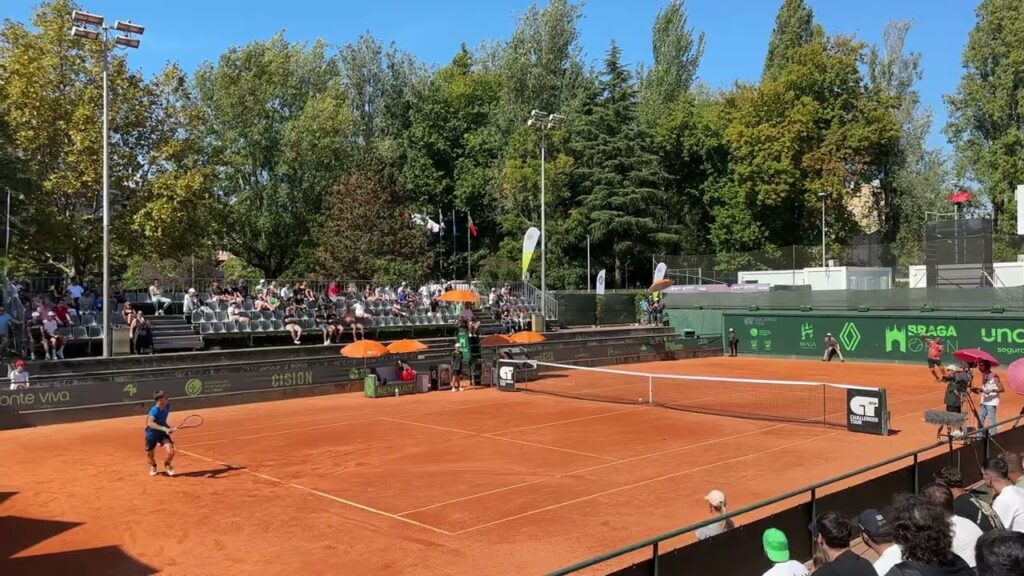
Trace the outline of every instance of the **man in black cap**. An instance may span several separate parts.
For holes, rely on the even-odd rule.
[[[818,549],[823,551],[828,563],[817,569],[811,576],[877,576],[875,569],[870,562],[850,550],[850,543],[852,536],[852,528],[850,522],[838,512],[826,512],[818,517],[812,527]]]
[[[891,510],[886,509],[884,513],[876,509],[868,509],[860,513],[856,520],[861,532],[863,543],[879,557],[873,564],[876,573],[883,576],[894,566],[902,561],[902,553],[900,547],[893,542],[892,531],[888,519],[891,515]]]

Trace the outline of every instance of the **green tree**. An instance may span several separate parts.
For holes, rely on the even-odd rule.
[[[615,286],[624,287],[627,264],[634,269],[645,270],[649,268],[649,256],[655,249],[672,250],[677,248],[679,239],[674,221],[669,215],[664,189],[668,178],[661,168],[659,159],[651,150],[650,136],[643,131],[638,120],[638,97],[632,74],[620,62],[621,51],[613,42],[605,60],[597,97],[580,120],[580,127],[573,144],[579,162],[572,176],[578,189],[578,209],[572,212],[569,231],[584,231],[591,236],[592,250],[604,255],[614,263]],[[572,226],[578,222],[583,226]]]
[[[102,135],[101,128],[103,51],[109,49],[110,163],[113,253],[124,256],[135,240],[128,222],[145,197],[145,164],[156,141],[155,122],[157,103],[154,91],[139,74],[130,71],[124,58],[110,46],[69,36],[69,15],[76,5],[68,0],[53,0],[42,4],[33,12],[33,29],[7,19],[0,30],[0,116],[5,119],[12,144],[20,158],[21,178],[35,185],[22,187],[17,209],[18,234],[12,235],[13,249],[31,257],[38,266],[54,268],[65,274],[82,274],[97,270],[101,255],[102,225]]]
[[[658,118],[684,94],[688,92],[695,79],[704,48],[704,33],[695,36],[693,29],[689,28],[683,0],[672,0],[657,15],[652,30],[653,63],[650,71],[637,73],[641,90],[640,117],[646,125],[653,126]]]
[[[946,99],[950,117],[946,132],[955,147],[957,171],[969,179],[980,183],[992,206],[997,232],[1011,235],[1015,230],[1015,185],[1024,183],[1024,116],[1021,112],[1024,94],[1024,4],[1019,0],[982,0],[976,9],[977,23],[969,35],[963,55],[964,71],[956,93]]]
[[[402,281],[419,282],[428,278],[434,255],[428,243],[428,232],[412,222],[409,212],[401,203],[402,191],[393,178],[368,166],[347,176],[332,192],[326,215],[319,229],[316,253],[317,272],[325,277],[340,277],[370,280],[376,283],[393,285]],[[367,235],[373,235],[373,242],[367,242]]]
[[[203,64],[195,74],[196,91],[206,122],[205,140],[214,148],[212,153],[217,170],[214,188],[221,204],[224,229],[223,248],[261,270],[268,278],[278,277],[300,262],[314,243],[312,235],[330,189],[349,168],[354,144],[352,115],[340,81],[338,66],[326,53],[326,47],[321,41],[311,45],[289,43],[279,34],[268,41],[257,41],[224,53],[216,64]]]
[[[807,44],[816,37],[821,37],[823,32],[819,25],[815,25],[812,9],[802,0],[784,0],[776,17],[775,24],[769,44],[762,75],[763,80],[771,79],[779,74],[789,63],[795,50]]]

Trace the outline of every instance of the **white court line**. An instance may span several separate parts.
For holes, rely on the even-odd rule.
[[[410,425],[419,426],[445,431],[453,432],[488,438],[521,444],[583,456],[618,462],[620,460],[610,457],[594,454],[525,441],[482,433],[478,433],[470,431],[433,425],[390,418],[381,418],[381,420]]]
[[[285,481],[245,468],[237,468],[227,463],[193,453],[180,448],[176,451],[230,468],[235,468],[264,479],[310,493],[352,507],[388,518],[403,522],[446,535],[451,536],[453,533],[406,518],[325,493],[297,484]]]
[[[453,535],[460,535],[472,531],[558,508],[564,506],[581,502],[609,494],[633,488],[722,465],[778,451],[784,449],[811,442],[841,433],[839,430],[827,434],[741,456],[735,458],[685,470],[604,491],[519,514],[468,528],[453,533]]]
[[[398,513],[402,516],[422,511],[436,508],[501,492],[515,489],[556,479],[583,473],[620,464],[627,463],[726,441],[760,433],[788,426],[805,426],[805,423],[784,423],[726,437],[713,439],[698,443],[659,451],[581,469],[574,470],[549,477],[533,480],[454,499],[439,503]],[[920,398],[932,393],[928,393],[891,402],[890,405]],[[920,412],[910,412],[908,416]]]
[[[638,410],[648,408],[649,405],[642,406],[621,410],[582,417],[546,423],[528,426],[514,428],[488,433],[490,435],[496,435],[539,428],[586,420],[599,418]]]

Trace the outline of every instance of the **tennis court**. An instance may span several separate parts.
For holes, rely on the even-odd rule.
[[[731,509],[918,447],[934,439],[935,428],[922,423],[922,411],[942,405],[942,389],[921,366],[742,358],[715,358],[619,366],[635,372],[749,379],[783,379],[886,387],[895,436],[871,436],[819,425],[722,416],[658,408],[639,402],[594,402],[546,394],[503,393],[493,389],[372,400],[350,394],[201,410],[205,426],[178,433],[177,478],[149,477],[142,448],[142,416],[0,432],[0,515],[6,516],[0,573],[281,574],[538,574],[706,517],[702,496],[714,487],[727,492]],[[554,374],[562,386],[595,389],[634,386],[620,377],[589,372]],[[712,379],[699,388],[718,392],[726,406],[744,403],[739,391]],[[1007,393],[999,417],[1018,413],[1021,399]],[[10,519],[36,519],[39,527],[22,531]]]

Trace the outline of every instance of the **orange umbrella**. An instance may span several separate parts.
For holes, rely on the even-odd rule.
[[[510,344],[512,341],[508,336],[500,334],[493,334],[485,337],[480,340],[480,346],[501,346]]]
[[[429,346],[421,341],[408,339],[403,339],[391,343],[386,347],[389,352],[394,354],[413,353],[429,349]]]
[[[673,285],[675,283],[669,279],[662,279],[655,282],[650,286],[649,291],[652,292],[660,292],[665,289]]]
[[[479,296],[475,293],[469,290],[451,290],[443,293],[439,298],[440,301],[462,303],[466,303],[468,302],[475,303],[479,302]]]
[[[340,350],[341,355],[350,358],[376,358],[390,353],[384,345],[376,341],[363,339],[349,344]]]
[[[546,339],[543,335],[532,331],[521,331],[511,336],[511,342],[521,344],[532,344],[544,342]]]

